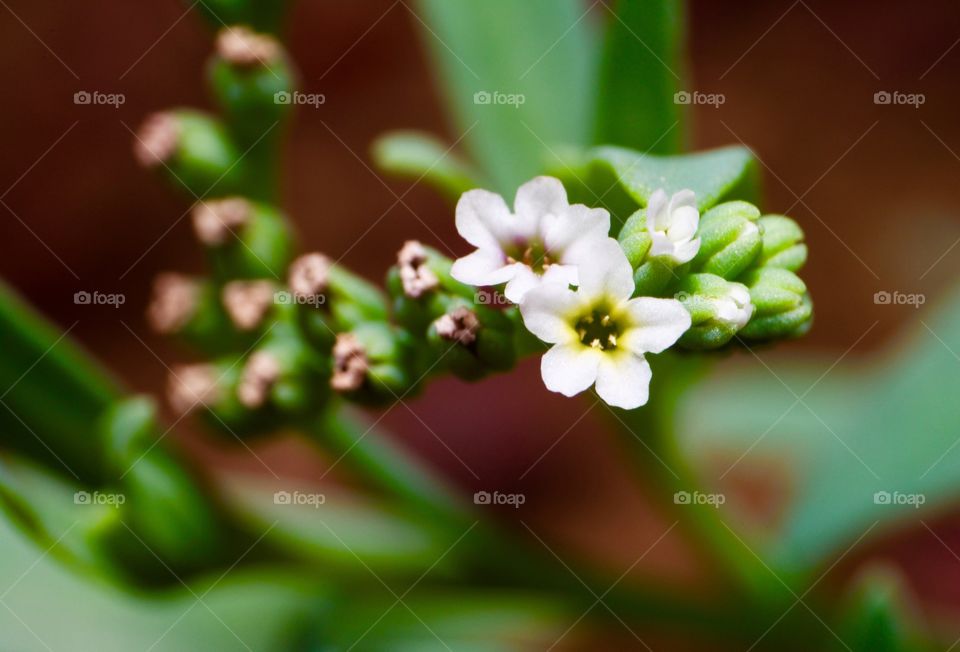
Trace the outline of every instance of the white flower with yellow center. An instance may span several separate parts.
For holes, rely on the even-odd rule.
[[[647,403],[652,372],[644,354],[661,352],[673,345],[691,325],[691,316],[678,300],[646,297],[630,298],[634,290],[631,266],[619,246],[601,246],[593,263],[579,268],[579,287],[574,291],[565,285],[545,283],[527,293],[520,307],[525,326],[542,341],[555,345],[541,358],[542,379],[549,390],[569,396],[575,395],[595,384],[598,395],[610,405],[626,409],[636,408]]]
[[[527,292],[545,282],[576,285],[578,281],[577,271],[580,263],[596,260],[596,248],[616,241],[609,237],[610,217],[606,209],[568,204],[566,192],[561,182],[553,177],[537,177],[517,189],[513,213],[500,195],[481,189],[470,190],[462,195],[456,207],[456,226],[461,236],[478,249],[454,262],[451,273],[456,280],[474,286],[492,286],[506,283],[504,294],[511,302],[520,303]]]
[[[666,258],[678,265],[688,262],[696,256],[700,247],[700,239],[695,237],[699,224],[700,217],[693,190],[681,190],[669,198],[663,190],[657,190],[649,198],[646,213],[646,225],[652,241],[649,256]]]

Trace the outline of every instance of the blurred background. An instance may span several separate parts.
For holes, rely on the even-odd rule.
[[[818,321],[807,338],[779,345],[781,353],[802,356],[813,351],[856,358],[895,343],[903,326],[918,315],[912,307],[875,305],[878,290],[923,293],[930,305],[949,288],[960,269],[960,126],[955,111],[960,102],[960,6],[947,0],[907,3],[886,0],[831,2],[824,0],[714,2],[691,0],[689,14],[690,90],[724,94],[723,105],[692,107],[693,150],[742,142],[762,161],[765,212],[786,212],[804,226],[811,253],[804,277],[816,302]],[[185,215],[191,204],[135,164],[131,152],[132,133],[148,113],[175,105],[210,107],[201,76],[211,45],[206,26],[178,0],[77,2],[4,0],[0,9],[0,69],[8,94],[0,127],[0,212],[3,216],[0,273],[32,303],[77,338],[135,391],[161,394],[169,366],[186,354],[147,329],[143,315],[153,277],[163,269],[201,270],[202,258]],[[460,254],[468,250],[454,230],[452,207],[426,186],[385,179],[373,171],[368,146],[384,130],[410,127],[433,132],[453,143],[460,136],[446,121],[424,54],[423,27],[405,2],[298,2],[290,19],[287,42],[302,76],[302,91],[325,94],[325,105],[300,107],[288,135],[284,164],[284,204],[305,242],[378,282],[406,239],[448,242]],[[670,527],[629,477],[605,429],[606,414],[543,390],[536,360],[528,360],[517,372],[472,385],[442,378],[417,399],[390,411],[382,423],[468,493],[491,487],[527,495],[523,509],[504,511],[503,519],[522,519],[560,551],[594,558],[618,575]],[[919,524],[857,549],[832,571],[828,583],[851,574],[868,559],[887,558],[902,566],[930,614],[960,607],[960,560]],[[326,464],[292,437],[258,447],[226,449],[184,423],[177,436],[207,467],[227,471],[317,477]],[[708,586],[710,570],[699,568],[672,532],[631,572]],[[776,495],[746,468],[736,480],[760,511],[775,519]],[[74,305],[73,292],[95,289],[127,296],[122,307]],[[74,105],[73,94],[82,90],[124,94],[121,107]],[[928,522],[948,545],[960,549],[959,512]],[[922,106],[874,104],[875,92],[923,93]],[[584,3],[585,21],[610,19],[602,1]],[[740,352],[730,364],[757,365],[757,361]]]

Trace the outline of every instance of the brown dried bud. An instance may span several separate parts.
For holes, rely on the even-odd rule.
[[[215,366],[204,364],[194,364],[192,365],[179,365],[172,369],[168,377],[167,394],[168,401],[172,408],[179,414],[185,414],[192,411],[199,405],[207,406],[220,400],[220,388],[218,384]]]
[[[253,208],[247,200],[237,197],[219,200],[198,202],[192,210],[192,221],[197,238],[202,243],[209,246],[216,246],[223,245],[233,233],[235,229],[241,228],[249,222],[252,214]]]
[[[475,313],[467,308],[461,306],[435,320],[437,334],[443,339],[450,341],[456,341],[465,346],[473,344],[476,340],[480,325],[479,319]]]
[[[358,390],[363,384],[366,378],[368,366],[365,350],[355,336],[349,333],[340,333],[337,337],[332,351],[334,363],[334,372],[330,382],[333,389],[339,392],[346,392]]]
[[[147,310],[147,320],[151,328],[159,334],[168,335],[179,332],[190,320],[195,313],[198,300],[198,289],[196,281],[189,277],[181,274],[168,272],[158,275],[154,281],[153,288],[153,296]]]
[[[237,390],[239,401],[245,406],[252,409],[260,408],[267,400],[271,389],[278,379],[281,372],[280,364],[272,354],[264,351],[258,351],[251,355],[242,373]]]
[[[233,281],[226,284],[222,292],[222,301],[231,320],[237,328],[243,331],[249,331],[261,325],[267,313],[274,302],[275,289],[273,283],[263,280],[256,281]]]
[[[281,50],[279,43],[271,36],[257,33],[245,26],[224,27],[218,34],[216,41],[216,50],[219,56],[232,65],[245,68],[264,67],[273,62],[280,56]]]
[[[150,115],[141,126],[134,144],[134,155],[140,165],[149,168],[155,167],[168,161],[173,155],[178,147],[180,131],[178,122],[174,114],[162,112]]]
[[[290,266],[288,276],[288,283],[295,296],[299,298],[311,298],[319,296],[326,292],[329,280],[329,270],[332,264],[329,258],[319,253],[311,253],[298,257]]]
[[[427,260],[427,252],[419,241],[410,240],[405,243],[398,254],[398,264],[400,277],[404,292],[408,297],[416,299],[424,294],[437,288],[439,284],[439,278],[425,264]]]

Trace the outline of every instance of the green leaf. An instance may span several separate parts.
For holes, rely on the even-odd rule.
[[[230,481],[225,486],[225,497],[238,519],[255,532],[269,531],[264,540],[301,560],[323,563],[329,567],[346,567],[372,580],[365,565],[385,574],[421,570],[439,559],[451,542],[425,524],[384,511],[361,499],[331,487],[300,492],[288,491],[284,495],[291,497],[289,505],[276,495],[276,489],[245,479],[241,481]],[[298,505],[294,493],[306,497],[308,491],[316,500],[304,498]]]
[[[494,182],[494,189],[510,196],[520,184],[542,172],[544,152],[557,143],[585,146],[591,136],[591,117],[597,47],[588,10],[579,0],[418,0],[418,18],[424,23],[423,36],[440,80],[444,97],[454,122],[454,129],[486,178]]]
[[[684,398],[679,427],[687,454],[701,461],[721,458],[731,463],[745,453],[739,464],[747,466],[771,459],[789,459],[790,497],[781,528],[769,538],[766,555],[785,571],[807,571],[844,550],[870,529],[873,535],[901,520],[915,524],[932,509],[943,508],[960,496],[960,446],[956,446],[960,415],[960,404],[948,391],[960,381],[960,294],[956,294],[933,313],[920,313],[905,343],[886,356],[864,363],[847,356],[837,363],[840,354],[800,360],[764,358],[764,365],[744,354],[748,367],[737,373],[723,368],[714,381],[702,384]]]
[[[682,90],[684,34],[684,2],[680,0],[619,0],[608,17],[597,101],[595,142],[618,145],[652,153],[670,154],[679,152],[684,144],[683,105],[675,101],[675,94]]]
[[[52,650],[97,650],[101,652],[125,652],[150,649],[154,652],[169,652],[198,649],[225,652],[241,649],[268,652],[296,648],[299,629],[325,601],[323,584],[316,579],[275,570],[268,572],[234,572],[220,581],[216,575],[198,584],[150,595],[126,593],[89,576],[73,574],[0,520],[0,584],[9,588],[3,596],[5,608],[0,610],[0,647],[21,652],[48,652]]]
[[[376,140],[372,148],[373,160],[381,170],[398,176],[426,182],[451,198],[456,198],[466,191],[483,185],[469,165],[458,158],[444,142],[429,134],[412,131],[395,131],[383,135]]]
[[[551,166],[552,173],[563,180],[573,201],[578,201],[592,206],[603,205],[611,211],[615,222],[621,225],[637,208],[644,207],[654,191],[661,189],[670,194],[683,189],[694,190],[701,211],[723,201],[734,199],[755,200],[756,170],[755,160],[749,150],[737,145],[690,154],[670,156],[657,156],[619,147],[602,146],[583,151],[568,148],[556,156]],[[613,231],[617,232],[620,226],[614,226]]]
[[[48,322],[31,308],[8,286],[0,281],[0,384],[0,446],[17,450],[36,458],[67,475],[74,475],[91,482],[103,479],[105,470],[99,444],[91,427],[104,409],[121,395],[117,383],[71,340],[68,333],[73,328],[56,326]]]

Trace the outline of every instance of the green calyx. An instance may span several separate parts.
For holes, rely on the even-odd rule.
[[[747,272],[740,280],[749,288],[751,300],[755,307],[754,317],[740,332],[745,339],[760,340],[799,336],[806,332],[811,327],[813,311],[812,303],[805,284],[798,276],[789,270],[769,267],[764,267]]]
[[[774,267],[796,272],[802,268],[806,261],[808,252],[807,245],[803,242],[804,234],[801,228],[795,221],[788,217],[780,215],[765,215],[758,220],[763,236],[762,251],[755,264],[759,267]]]
[[[743,284],[731,282],[712,274],[691,274],[680,281],[678,293],[674,296],[681,302],[691,315],[692,326],[680,339],[678,343],[681,347],[693,350],[707,350],[719,348],[725,345],[747,324],[753,313],[749,291]]]
[[[754,205],[741,201],[734,201],[721,204],[709,210],[701,216],[697,234],[701,241],[699,252],[691,263],[691,270],[698,273],[707,273],[716,275],[728,280],[734,280],[755,262],[760,255],[763,245],[761,230],[759,223],[760,212]]]

